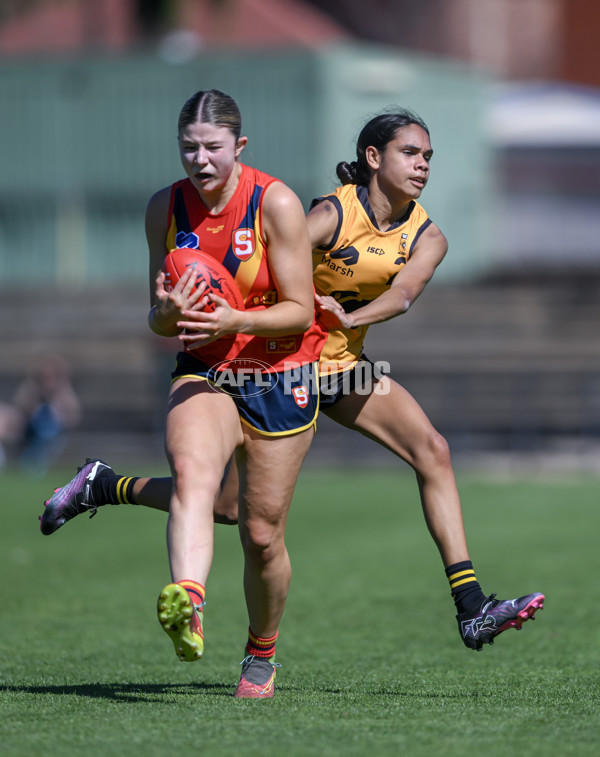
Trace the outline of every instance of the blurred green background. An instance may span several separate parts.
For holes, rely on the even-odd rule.
[[[21,380],[55,354],[66,360],[82,412],[52,462],[75,464],[83,452],[125,461],[162,460],[163,401],[176,346],[147,329],[148,279],[143,217],[149,195],[182,176],[176,144],[176,119],[183,101],[198,89],[218,87],[232,94],[240,105],[249,142],[243,160],[287,181],[308,209],[311,199],[334,188],[336,163],[354,158],[355,140],[364,122],[385,108],[401,105],[417,110],[430,127],[435,154],[423,204],[450,241],[449,252],[423,296],[407,315],[371,329],[365,346],[370,359],[388,361],[392,374],[414,394],[465,465],[595,468],[600,457],[600,214],[600,72],[592,30],[600,21],[600,9],[583,0],[467,2],[463,0],[373,0],[367,13],[358,0],[262,0],[5,0],[0,6],[0,385],[0,463],[11,465],[19,461],[21,440],[10,434],[7,419]],[[355,435],[349,444],[338,427],[322,418],[310,463],[390,464],[392,456]]]
[[[0,100],[3,104],[0,149],[0,200],[4,212],[3,249],[1,275],[3,282],[38,282],[83,285],[97,281],[145,283],[147,255],[143,233],[144,206],[153,192],[183,176],[176,143],[176,125],[180,107],[196,90],[218,88],[232,95],[242,111],[244,133],[250,138],[242,159],[282,179],[297,192],[308,210],[311,199],[336,187],[335,165],[341,160],[354,160],[356,136],[368,118],[395,104],[415,109],[430,126],[435,153],[433,176],[425,200],[431,216],[453,241],[453,254],[440,270],[440,277],[473,275],[487,266],[491,193],[490,148],[483,139],[483,77],[457,64],[453,66],[364,45],[350,45],[331,50],[241,54],[213,53],[176,66],[146,55],[114,60],[88,59],[14,63],[0,69]]]

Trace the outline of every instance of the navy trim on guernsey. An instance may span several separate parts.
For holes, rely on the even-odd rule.
[[[360,185],[356,189],[357,198],[359,199],[373,226],[380,231],[382,231],[378,224],[368,198],[368,187]],[[411,214],[415,206],[415,201],[410,201],[405,212],[401,218],[391,224],[385,231],[392,231],[402,225],[409,219]]]
[[[319,408],[318,377],[317,363],[300,365],[281,372],[261,372],[258,367],[244,366],[239,370],[218,370],[213,366],[208,366],[193,356],[181,351],[177,356],[176,368],[171,374],[173,381],[184,377],[207,381],[214,390],[230,395],[235,402],[241,421],[264,436],[285,436],[301,432],[315,425]]]
[[[181,186],[174,190],[173,203],[173,216],[179,220],[179,232],[184,231],[189,235],[192,231],[183,194],[183,190]]]
[[[332,249],[337,242],[343,221],[343,212],[341,204],[339,200],[336,196],[330,195],[332,196],[325,196],[313,199],[310,206],[310,210],[326,200],[333,204],[337,212],[338,220],[336,228],[329,243],[319,246],[319,250],[327,251]]]
[[[256,215],[260,206],[261,196],[263,189],[263,185],[255,185],[250,202],[247,208],[245,218],[238,226],[238,228],[244,228],[253,229]],[[243,261],[234,253],[233,235],[232,236],[228,250],[223,260],[224,265],[234,278]]]
[[[330,242],[326,245],[321,245],[318,249],[327,251],[334,247],[338,239],[343,220],[343,211],[339,200],[336,196],[330,195],[312,199],[309,211],[322,202],[326,200],[330,201],[335,207],[338,215],[338,221],[336,229]],[[356,189],[357,197],[361,203],[371,223],[377,230],[381,231],[376,219],[373,211],[368,199],[368,187],[357,184]],[[401,218],[391,224],[385,231],[393,231],[407,221],[415,207],[415,201],[410,201],[405,212]],[[420,233],[432,222],[428,219],[415,239],[415,243]]]
[[[431,225],[432,221],[428,218],[421,226],[418,230],[414,238],[409,251],[409,258],[412,253],[417,242],[424,231]]]

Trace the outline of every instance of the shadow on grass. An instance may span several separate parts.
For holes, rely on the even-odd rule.
[[[309,686],[305,684],[301,686],[290,683],[285,683],[278,690],[296,694],[306,693],[308,691],[330,696],[334,699],[348,699],[364,697],[369,697],[375,699],[408,699],[412,701],[423,700],[468,700],[480,698],[485,699],[492,698],[497,695],[492,691],[484,690],[447,687],[442,687],[438,690],[423,690],[418,687],[405,685],[391,686],[370,685],[364,684],[360,686],[352,687],[329,685],[317,685]]]
[[[158,700],[166,702],[179,696],[187,696],[195,694],[206,694],[216,696],[232,697],[233,688],[231,684],[221,683],[212,683],[195,682],[191,683],[157,684],[115,683],[95,683],[72,685],[26,685],[20,686],[2,685],[2,692],[25,693],[37,695],[47,694],[126,702],[154,702]]]
[[[134,703],[139,702],[155,703],[159,702],[180,704],[180,698],[195,695],[201,695],[231,699],[235,688],[230,683],[189,682],[191,683],[94,683],[71,685],[4,685],[0,687],[2,693],[22,693],[36,695],[70,696],[100,700]],[[381,700],[390,699],[409,699],[413,701],[442,700],[469,700],[492,697],[493,693],[476,689],[458,690],[421,690],[400,685],[396,686],[365,685],[358,690],[352,687],[340,687],[333,685],[309,684],[297,685],[292,682],[287,682],[279,687],[280,693],[308,696],[322,696],[332,701],[365,697],[370,697]]]

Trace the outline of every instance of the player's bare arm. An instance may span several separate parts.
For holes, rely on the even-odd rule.
[[[330,243],[336,230],[339,218],[336,208],[330,200],[324,200],[310,210],[306,217],[310,242],[312,250],[321,247]]]
[[[347,315],[345,328],[353,328],[385,321],[406,312],[421,294],[448,250],[448,244],[444,235],[435,224],[431,224],[422,234],[415,247],[409,260],[396,276],[391,288],[368,304]]]

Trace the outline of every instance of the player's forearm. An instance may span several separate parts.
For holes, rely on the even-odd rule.
[[[348,315],[351,322],[351,328],[383,322],[407,312],[414,301],[417,297],[412,297],[400,287],[396,287],[384,293],[368,304],[354,311]]]
[[[309,307],[298,302],[288,300],[274,305],[263,310],[245,311],[238,332],[263,337],[274,337],[285,336],[298,333],[303,333],[311,326],[314,315],[314,308],[312,300]]]
[[[177,336],[181,332],[181,328],[177,327],[177,322],[167,318],[158,313],[156,306],[153,306],[150,311],[148,317],[148,324],[153,332],[160,336],[169,337]]]

